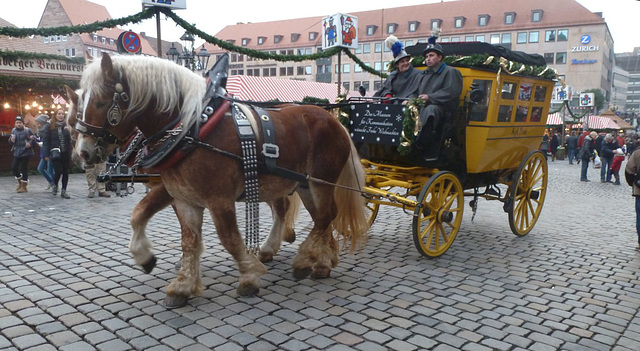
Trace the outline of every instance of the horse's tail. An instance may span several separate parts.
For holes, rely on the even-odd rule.
[[[301,205],[301,200],[297,192],[295,192],[291,195],[287,196],[289,202],[289,206],[287,207],[287,211],[284,218],[285,234],[286,237],[281,239],[291,243],[295,240],[295,233],[294,229],[296,220],[300,211]]]
[[[351,149],[350,154],[342,170],[337,182],[338,186],[335,189],[335,198],[338,211],[336,217],[332,223],[334,229],[345,238],[345,243],[349,241],[351,252],[360,247],[366,242],[369,223],[365,210],[366,206],[366,201],[362,194],[365,182],[364,171],[358,153],[348,135]]]

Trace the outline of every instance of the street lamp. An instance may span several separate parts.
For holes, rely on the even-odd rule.
[[[196,53],[194,47],[195,38],[190,32],[186,32],[179,38],[182,42],[182,52],[179,52],[173,43],[171,47],[166,54],[169,59],[170,60],[176,63],[184,66],[194,71],[203,70],[207,68],[210,55],[204,47],[204,44],[197,54]]]

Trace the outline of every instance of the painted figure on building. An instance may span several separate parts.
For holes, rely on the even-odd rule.
[[[335,42],[337,38],[337,30],[336,26],[333,22],[333,17],[330,17],[329,20],[328,25],[326,21],[324,23],[324,27],[327,44],[327,48],[335,45],[336,44]]]
[[[347,46],[351,46],[353,44],[353,40],[356,39],[356,30],[350,17],[346,17],[346,19],[343,18],[345,17],[341,17],[343,30],[342,31],[343,41],[342,39],[343,44]]]

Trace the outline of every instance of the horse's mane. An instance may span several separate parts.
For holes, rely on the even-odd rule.
[[[121,74],[127,82],[129,86],[128,94],[130,99],[127,115],[137,114],[147,108],[153,99],[156,105],[155,110],[150,112],[162,113],[169,112],[177,108],[182,122],[186,125],[194,118],[198,117],[202,111],[202,100],[204,96],[206,87],[204,78],[197,75],[186,68],[167,60],[148,56],[111,56],[115,75]],[[93,96],[100,96],[105,94],[105,88],[100,59],[96,59],[86,66],[80,84],[81,89],[88,92]]]

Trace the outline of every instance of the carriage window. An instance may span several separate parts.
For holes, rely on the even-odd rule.
[[[530,84],[522,84],[520,87],[519,94],[518,96],[520,101],[529,101],[531,97],[532,91],[532,85]]]
[[[502,91],[501,98],[504,99],[513,100],[515,96],[515,83],[505,82],[504,82],[502,87]]]
[[[535,91],[534,97],[534,101],[539,102],[544,102],[547,90],[547,87],[543,86],[536,86]]]
[[[513,109],[513,106],[507,105],[502,105],[499,107],[498,118],[498,122],[510,122]]]
[[[475,121],[482,122],[486,121],[492,86],[492,80],[486,80],[474,79],[471,89],[468,94],[468,100],[474,102],[470,105],[469,112],[469,121]]]
[[[533,122],[538,122],[541,120],[542,110],[544,108],[540,107],[533,107],[530,121]]]
[[[528,111],[528,106],[520,105],[517,108],[515,118],[515,122],[526,122]]]

